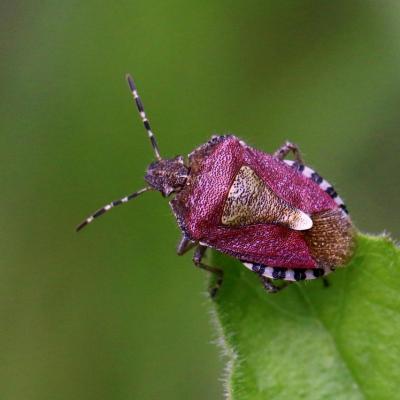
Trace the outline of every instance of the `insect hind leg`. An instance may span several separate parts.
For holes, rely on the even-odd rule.
[[[264,287],[264,288],[267,292],[272,294],[280,292],[282,290],[288,286],[289,282],[285,282],[281,285],[279,286],[275,285],[272,281],[272,279],[262,276],[260,276],[260,279]]]

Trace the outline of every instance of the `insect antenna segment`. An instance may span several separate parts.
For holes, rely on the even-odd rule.
[[[162,160],[159,151],[156,139],[153,133],[148,119],[146,115],[142,101],[138,94],[136,86],[131,76],[127,73],[126,77],[129,87],[135,101],[141,119],[147,132],[149,138],[156,158],[158,161]],[[100,216],[117,206],[128,202],[138,196],[147,191],[154,190],[154,187],[149,186],[132,193],[120,199],[113,201],[110,203],[99,209],[83,221],[76,227],[76,231],[79,231],[95,219]]]
[[[87,225],[91,223],[93,220],[107,212],[113,208],[122,204],[126,203],[140,195],[145,192],[152,190],[155,190],[151,187],[146,187],[142,189],[141,189],[126,196],[117,200],[113,201],[99,209],[83,221],[76,227],[76,228],[77,233],[79,231]]]
[[[126,77],[129,87],[131,91],[137,107],[141,118],[145,128],[148,134],[155,156],[157,160],[161,160],[161,158],[158,147],[156,139],[151,129],[149,121],[146,115],[142,101],[138,94],[136,86],[131,76],[127,73]]]

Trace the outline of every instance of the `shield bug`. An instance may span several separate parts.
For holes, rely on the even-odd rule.
[[[187,162],[182,155],[169,159],[162,158],[134,82],[128,74],[127,81],[153,149],[156,160],[150,164],[145,175],[146,187],[103,207],[90,216],[77,227],[78,231],[111,209],[129,201],[147,191],[159,191],[165,197],[173,196],[169,203],[183,234],[177,248],[178,255],[182,255],[195,246],[193,261],[195,265],[217,275],[215,287],[211,288],[211,295],[215,295],[222,282],[223,273],[221,269],[202,263],[206,249],[210,247],[239,259],[247,268],[258,274],[266,290],[272,293],[279,291],[283,286],[273,285],[274,279],[289,282],[313,279],[326,276],[336,268],[345,264],[353,252],[354,230],[345,205],[332,186],[316,172],[304,164],[298,146],[288,142],[271,155],[255,149],[233,135],[215,136],[189,154]],[[293,153],[294,161],[285,159],[289,153]]]

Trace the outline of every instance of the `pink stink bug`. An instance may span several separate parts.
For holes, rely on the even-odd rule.
[[[337,267],[343,266],[352,255],[354,244],[354,230],[345,205],[332,186],[316,172],[304,165],[298,146],[288,142],[271,155],[252,148],[234,136],[215,136],[189,154],[187,163],[181,155],[171,159],[163,159],[160,155],[156,140],[145,113],[143,105],[132,78],[128,75],[127,80],[157,160],[149,165],[144,179],[148,186],[123,198],[112,202],[95,212],[77,227],[77,231],[114,207],[127,202],[147,191],[157,190],[165,197],[173,195],[170,205],[182,232],[182,238],[177,248],[178,255],[182,255],[195,246],[193,260],[195,265],[217,275],[215,287],[211,288],[211,296],[215,295],[222,282],[223,273],[221,269],[204,264],[202,260],[206,250],[210,247],[239,259],[246,267],[259,275],[266,290],[271,293],[279,291],[283,286],[273,285],[272,280],[282,280],[288,282],[313,279],[326,276]],[[295,161],[284,159],[292,151]]]

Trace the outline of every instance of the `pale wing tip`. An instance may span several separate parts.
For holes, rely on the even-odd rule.
[[[291,229],[301,231],[311,229],[313,225],[313,222],[310,216],[305,213],[301,211],[300,210],[296,218],[292,221],[291,220],[290,227]]]

